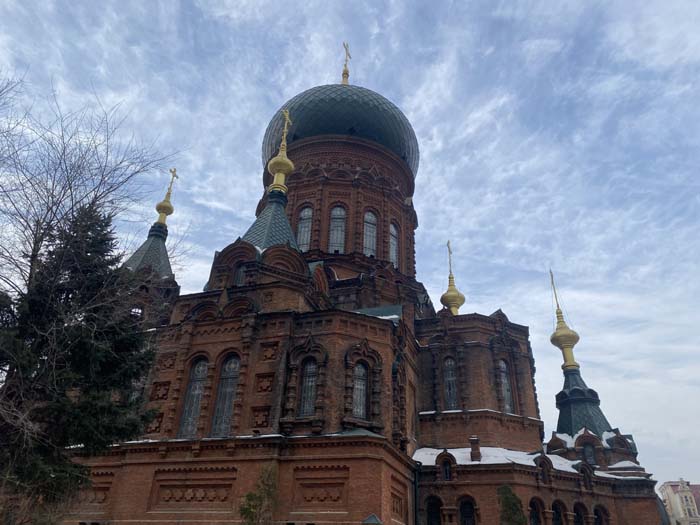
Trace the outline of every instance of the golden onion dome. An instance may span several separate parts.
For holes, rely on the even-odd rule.
[[[465,302],[465,296],[456,288],[454,277],[450,272],[448,279],[448,287],[446,292],[441,296],[440,300],[443,305],[450,310],[453,315],[459,315],[459,309]]]

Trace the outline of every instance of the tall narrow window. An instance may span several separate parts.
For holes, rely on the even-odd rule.
[[[529,525],[543,525],[543,520],[542,516],[541,507],[539,503],[534,500],[531,500],[529,508]]]
[[[211,433],[212,437],[225,437],[229,435],[234,400],[239,377],[240,363],[238,356],[230,355],[223,363],[219,380]]]
[[[591,465],[595,465],[596,463],[595,454],[595,450],[593,444],[587,443],[583,445],[583,456],[585,462]]]
[[[313,358],[309,358],[302,364],[301,389],[301,393],[299,409],[299,416],[304,417],[313,416],[315,412],[316,392],[316,387],[318,371],[316,362]]]
[[[244,286],[245,284],[245,266],[241,263],[236,269],[234,276],[234,285],[237,286]]]
[[[503,400],[503,411],[509,413],[514,413],[514,406],[513,399],[510,376],[508,365],[505,360],[499,360],[498,365],[500,382],[501,392]]]
[[[345,239],[345,228],[346,210],[341,206],[337,206],[331,209],[330,221],[329,244],[329,253],[344,253]]]
[[[456,367],[455,361],[452,357],[448,357],[444,361],[443,367],[445,400],[445,410],[458,409],[457,392]]]
[[[374,213],[367,211],[364,216],[363,254],[367,256],[376,256],[377,221],[377,217]]]
[[[367,387],[368,371],[367,366],[363,363],[357,363],[354,368],[353,373],[353,416],[362,419],[367,419]]]
[[[437,498],[431,495],[426,502],[427,525],[441,525],[442,521],[441,520],[442,502]]]
[[[565,525],[564,518],[565,512],[563,508],[559,503],[555,503],[552,507],[553,514],[552,517],[552,525]]]
[[[471,501],[467,500],[463,500],[460,505],[460,525],[476,525],[475,509],[474,505]]]
[[[585,511],[581,506],[578,505],[574,507],[574,519],[573,521],[574,525],[585,525],[586,520],[585,519],[586,512]]]
[[[394,223],[390,223],[389,248],[389,255],[390,261],[394,267],[398,269],[399,265],[399,242],[398,229]]]
[[[443,475],[443,479],[446,481],[450,481],[452,478],[451,468],[451,464],[449,460],[445,459],[442,464]]]
[[[301,251],[308,251],[310,247],[312,218],[312,208],[307,206],[302,209],[299,215],[299,218],[297,230],[297,243]]]
[[[192,365],[189,377],[189,382],[187,387],[178,435],[179,438],[191,438],[196,436],[201,402],[204,390],[204,385],[207,374],[208,363],[206,359],[200,359]]]

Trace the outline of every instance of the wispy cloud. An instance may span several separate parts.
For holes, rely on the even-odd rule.
[[[556,422],[554,395],[561,386],[560,355],[548,342],[553,318],[545,268],[556,269],[569,316],[582,338],[577,355],[589,385],[598,390],[611,423],[637,436],[643,463],[661,479],[693,476],[692,466],[700,462],[693,442],[700,427],[683,400],[698,399],[699,296],[700,224],[700,116],[698,76],[700,69],[700,7],[694,2],[603,2],[407,3],[395,0],[342,3],[202,0],[179,2],[32,3],[11,1],[0,4],[0,66],[5,73],[21,73],[28,82],[27,100],[39,112],[52,89],[66,109],[99,99],[107,106],[120,103],[128,114],[127,125],[139,137],[173,154],[180,174],[174,197],[176,212],[169,220],[174,241],[187,231],[179,279],[184,291],[199,291],[206,281],[212,256],[247,230],[262,192],[260,146],[267,122],[288,97],[314,85],[339,81],[343,39],[352,46],[351,81],[375,90],[397,103],[412,121],[422,148],[415,198],[420,224],[417,235],[418,270],[436,304],[446,284],[444,243],[449,235],[457,252],[455,275],[468,300],[464,310],[488,314],[501,307],[513,321],[530,326],[537,367],[537,384],[542,413],[550,430]],[[121,227],[126,239],[144,237],[168,179],[166,173],[151,182],[154,202],[137,204]]]

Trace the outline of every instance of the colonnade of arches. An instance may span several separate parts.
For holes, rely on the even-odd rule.
[[[591,511],[582,503],[576,502],[570,511],[561,500],[555,500],[551,505],[547,506],[538,498],[531,498],[526,511],[529,525],[611,525],[610,516],[604,506],[596,505]],[[458,499],[458,504],[456,508],[458,525],[475,525],[480,524],[478,508],[475,500],[467,496]],[[445,508],[441,499],[437,496],[431,495],[425,500],[425,525],[442,525],[448,521]],[[451,514],[455,509],[450,509]]]

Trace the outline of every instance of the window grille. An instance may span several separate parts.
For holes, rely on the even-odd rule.
[[[229,435],[234,402],[239,375],[240,365],[240,361],[237,356],[231,355],[224,361],[220,375],[215,406],[211,435],[213,437],[225,437]]]
[[[316,390],[317,377],[318,373],[316,360],[312,359],[308,359],[303,364],[302,368],[301,389],[301,393],[299,409],[299,416],[304,417],[313,416],[315,412]]]
[[[454,359],[449,357],[445,359],[443,372],[444,378],[445,404],[445,410],[458,409],[457,391],[456,368]]]
[[[311,207],[305,207],[300,211],[297,232],[297,244],[302,252],[309,250],[311,237],[312,216],[313,212]]]
[[[389,247],[389,255],[390,261],[394,267],[398,269],[399,265],[399,245],[398,230],[395,224],[392,223],[390,226]]]
[[[514,413],[514,407],[512,390],[508,365],[505,360],[499,360],[498,365],[499,371],[501,392],[503,400],[503,411],[509,413]]]
[[[330,229],[329,238],[329,253],[337,253],[341,254],[344,253],[345,239],[345,224],[346,212],[344,208],[340,206],[336,206],[331,211]]]
[[[371,212],[366,212],[364,218],[363,254],[367,256],[376,256],[376,248],[377,226],[377,218],[375,214]]]
[[[178,436],[180,438],[191,438],[196,436],[197,426],[200,410],[201,401],[204,390],[204,385],[207,374],[208,363],[206,359],[200,359],[191,367],[189,381],[186,393]]]
[[[353,375],[353,416],[362,419],[367,419],[367,383],[368,373],[367,366],[363,363],[357,363],[354,368]]]

